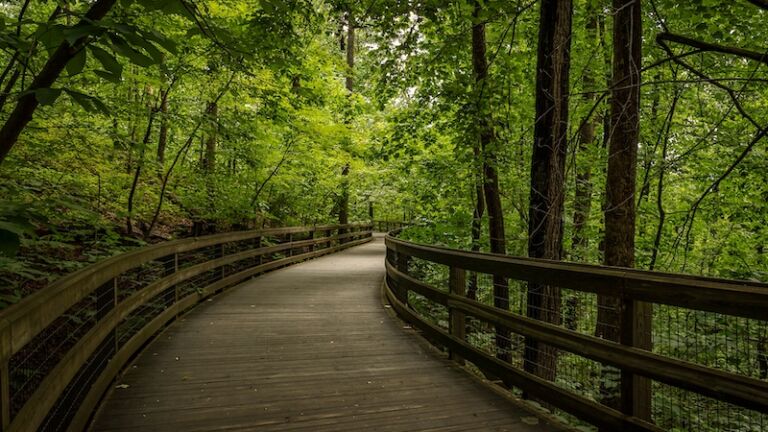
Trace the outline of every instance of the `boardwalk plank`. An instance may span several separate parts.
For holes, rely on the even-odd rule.
[[[521,420],[532,415],[488,389],[417,342],[415,335],[404,332],[402,323],[391,317],[381,305],[379,288],[383,277],[383,243],[379,241],[264,275],[216,297],[171,326],[141,353],[119,382],[129,387],[112,389],[98,411],[90,428],[94,431],[383,431],[519,431],[554,430],[547,425],[530,425]]]

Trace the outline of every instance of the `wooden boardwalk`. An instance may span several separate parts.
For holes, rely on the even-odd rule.
[[[384,245],[380,238],[371,243],[264,275],[215,297],[172,325],[142,352],[108,396],[95,415],[92,431],[288,431],[518,431],[549,430],[529,413],[503,398],[427,348],[381,305],[380,289],[384,273]]]

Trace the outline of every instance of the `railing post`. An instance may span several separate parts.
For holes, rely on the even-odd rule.
[[[401,273],[408,274],[408,268],[410,260],[410,256],[397,252],[396,255],[396,267]],[[408,293],[406,288],[398,285],[396,289],[398,298],[403,304],[408,305]]]
[[[461,340],[465,340],[466,334],[466,325],[465,314],[461,311],[455,308],[449,306],[449,331],[451,335]],[[455,267],[450,267],[449,280],[449,289],[450,293],[456,295],[464,297],[466,293],[466,270]],[[463,364],[464,362],[462,358],[458,356],[455,352],[451,351],[450,358],[458,363]]]
[[[168,257],[165,257],[165,261],[163,263],[163,271],[162,276],[165,277],[169,276],[175,273],[177,268],[177,256],[175,253],[172,258],[173,259],[168,259]],[[164,299],[166,307],[170,307],[172,305],[177,301],[176,295],[176,291],[174,288],[174,292],[165,292]]]
[[[222,243],[218,245],[217,249],[216,258],[220,258],[224,257],[225,253],[225,247],[224,243]],[[225,265],[224,267],[223,265],[219,267],[219,280],[223,279],[225,276]]]
[[[254,238],[254,249],[258,249],[261,248],[261,243],[262,237],[258,236]],[[257,264],[255,265],[261,265],[263,260],[262,259],[263,254],[259,254],[257,258]]]
[[[315,229],[311,229],[309,232],[309,240],[314,240],[315,236]],[[309,248],[309,252],[314,252],[315,248],[314,245],[315,247],[314,243],[310,243]]]
[[[288,256],[291,257],[293,256],[293,250],[292,245],[291,245],[293,241],[293,237],[292,233],[289,233],[288,236],[288,241],[290,248],[289,246],[288,252]]]
[[[652,304],[637,301],[627,298],[622,298],[620,304],[621,309],[620,328],[620,343],[624,345],[649,350],[651,349],[651,318]],[[627,371],[621,370],[621,409],[623,413],[649,421],[651,420],[651,380]]]
[[[174,304],[178,303],[180,299],[180,292],[179,285],[178,283],[174,285]],[[174,257],[173,261],[174,265],[174,272],[178,272],[179,270],[179,260],[178,253],[174,253]],[[176,315],[178,319],[179,313],[178,309]]]

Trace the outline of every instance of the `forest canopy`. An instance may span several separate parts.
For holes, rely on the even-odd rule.
[[[416,240],[476,250],[753,280],[766,280],[768,173],[766,149],[766,47],[760,35],[768,17],[768,6],[762,0],[679,2],[664,0],[645,1],[636,18],[642,30],[633,68],[639,81],[617,82],[614,31],[620,21],[612,3],[604,0],[536,1],[153,0],[33,1],[0,2],[0,277],[6,306],[78,266],[148,242],[239,229],[381,219],[408,220],[421,226],[406,234]],[[610,110],[624,96],[637,102],[637,129],[615,126],[629,120]],[[614,214],[609,188],[629,180],[631,209]],[[627,166],[610,168],[616,146],[636,141],[636,159]],[[614,227],[630,227],[632,260],[614,251]]]

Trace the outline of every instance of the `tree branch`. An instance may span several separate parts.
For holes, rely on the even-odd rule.
[[[667,41],[681,44],[704,51],[715,52],[732,55],[757,61],[764,63],[768,65],[768,50],[762,53],[735,47],[731,47],[722,45],[705,42],[679,35],[667,32],[662,32],[657,35],[656,39],[661,45],[661,41]]]
[[[84,48],[91,35],[83,35],[71,44],[64,40],[48,59],[39,74],[37,74],[27,90],[19,99],[14,109],[0,130],[0,165],[17,141],[19,136],[31,119],[39,104],[34,91],[41,89],[50,88],[73,57]],[[89,25],[93,22],[101,20],[115,4],[116,0],[97,0],[90,8],[78,25]]]

